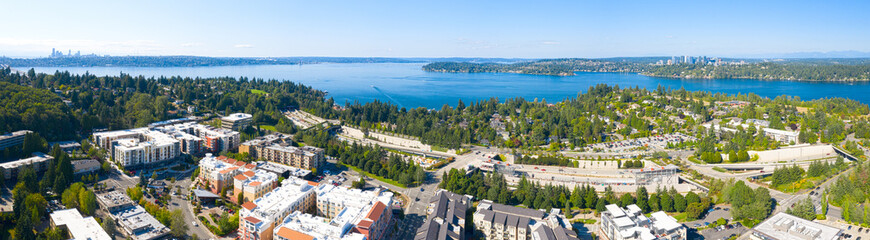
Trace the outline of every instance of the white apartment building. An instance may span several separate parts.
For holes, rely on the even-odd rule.
[[[181,155],[178,141],[161,132],[146,130],[139,138],[127,138],[115,140],[111,156],[115,162],[125,167],[145,165],[153,164],[173,159]]]
[[[274,189],[278,184],[278,178],[276,174],[260,169],[255,169],[257,170],[246,171],[234,176],[233,186],[234,186],[233,196],[229,196],[238,203],[243,201],[236,199],[239,193],[243,193],[244,200],[248,201],[260,198]]]
[[[600,221],[599,232],[599,236],[607,240],[682,240],[687,239],[687,232],[686,227],[679,223],[674,218],[669,216],[663,211],[652,213],[648,219],[638,206],[634,204],[627,206],[625,210],[614,204],[606,205],[606,211],[602,212]]]
[[[314,187],[307,181],[295,178],[290,178],[283,181],[281,186],[257,199],[243,203],[239,213],[240,222],[239,234],[242,239],[252,240],[257,239],[270,239],[273,235],[273,230],[277,223],[281,223],[284,218],[291,213],[297,211],[306,212],[311,210],[314,206],[315,194]]]
[[[233,182],[234,176],[238,174],[239,167],[226,161],[227,157],[215,157],[210,154],[206,154],[206,156],[199,161],[199,170],[200,168],[199,178],[213,193],[217,193],[226,187],[232,186]]]
[[[274,233],[274,239],[279,240],[302,239],[335,240],[349,240],[382,239],[392,218],[391,212],[389,208],[392,202],[392,193],[384,190],[365,191],[324,184],[315,187],[317,206],[316,215],[296,211],[286,217]]]
[[[238,132],[216,128],[191,122],[148,128],[142,128],[105,132],[93,133],[93,140],[97,146],[108,151],[110,156],[117,163],[125,167],[130,167],[157,163],[176,158],[183,153],[196,154],[203,152],[217,152],[238,148],[240,137]]]
[[[50,160],[55,159],[51,156],[40,152],[34,152],[32,157],[21,159],[15,161],[0,163],[0,171],[2,171],[5,179],[0,179],[0,181],[17,178],[19,172],[23,171],[27,167],[32,167],[38,173],[43,171],[47,169]]]

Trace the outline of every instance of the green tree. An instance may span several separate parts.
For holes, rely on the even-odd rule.
[[[674,210],[677,212],[683,212],[686,210],[687,206],[687,202],[684,196],[678,193],[674,195],[673,194]]]
[[[95,193],[87,189],[83,189],[79,194],[79,210],[85,215],[93,215],[95,212],[97,206]]]
[[[619,204],[617,204],[621,207],[625,207],[634,203],[635,200],[633,196],[632,197],[629,193],[625,193],[620,197],[619,202]]]
[[[104,218],[102,224],[101,224],[104,231],[112,238],[114,238],[117,233],[117,227],[113,219],[109,218]]]
[[[649,212],[649,207],[648,203],[649,197],[647,190],[645,186],[641,186],[636,189],[636,190],[637,203],[638,207],[642,209],[642,211],[647,212]]]
[[[786,213],[802,218],[813,221],[816,217],[815,206],[808,197],[801,201],[797,202],[797,203],[788,209],[787,209]]]
[[[170,234],[176,237],[184,237],[188,230],[188,227],[185,220],[182,212],[179,208],[171,212],[170,221]]]
[[[31,217],[27,214],[22,214],[19,218],[15,227],[15,234],[12,239],[32,240],[36,239],[36,235],[34,233],[34,226],[31,220]]]

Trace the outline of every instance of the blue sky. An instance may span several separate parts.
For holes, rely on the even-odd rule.
[[[440,1],[39,1],[22,1],[4,2],[0,22],[5,23],[0,36],[0,56],[27,57],[48,55],[51,48],[80,50],[84,53],[128,55],[263,56],[490,57],[511,57],[532,58],[690,55],[731,56],[754,56],[798,52],[859,51],[870,52],[870,1],[514,1]]]

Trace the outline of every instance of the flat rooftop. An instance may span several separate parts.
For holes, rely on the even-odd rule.
[[[65,226],[73,239],[102,240],[112,240],[112,239],[97,222],[93,217],[83,217],[77,209],[67,209],[55,211],[50,215],[52,221],[57,226]]]
[[[837,228],[800,218],[786,213],[780,212],[764,221],[752,229],[754,234],[761,234],[768,238],[777,239],[804,239],[827,240],[833,240],[838,238],[842,230]]]
[[[222,118],[221,119],[225,121],[237,121],[245,119],[249,119],[253,117],[252,116],[251,114],[243,113],[235,113],[231,114]]]

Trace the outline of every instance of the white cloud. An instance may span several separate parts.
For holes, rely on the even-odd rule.
[[[250,44],[237,44],[233,46],[236,48],[251,48],[254,46]]]
[[[560,44],[560,42],[554,41],[545,41],[541,42],[541,44],[546,45],[556,45]]]
[[[195,47],[202,46],[202,44],[198,42],[193,42],[195,43],[184,43],[179,46],[183,47]]]

